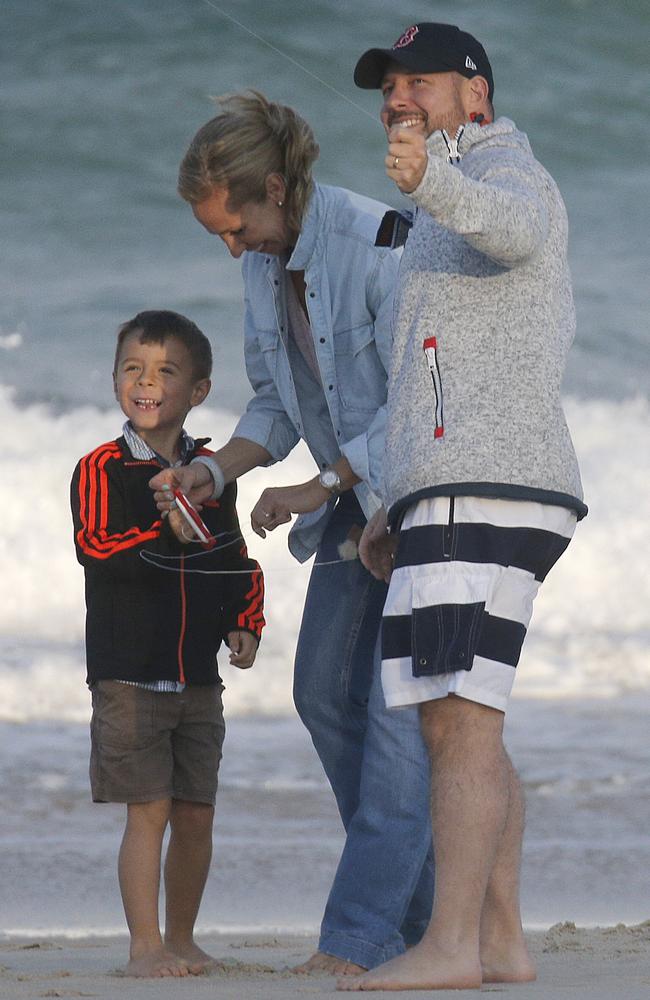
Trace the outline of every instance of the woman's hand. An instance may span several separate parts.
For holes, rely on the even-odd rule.
[[[262,538],[266,538],[266,530],[272,531],[279,525],[291,521],[293,514],[307,513],[317,509],[329,499],[331,495],[320,483],[317,477],[303,484],[292,486],[265,489],[251,512],[251,527]]]
[[[359,556],[366,569],[377,579],[388,583],[392,574],[394,554],[397,547],[397,540],[396,536],[388,534],[387,525],[387,512],[383,506],[373,516],[365,526],[359,545]]]
[[[163,514],[167,514],[175,505],[173,490],[178,489],[184,493],[196,509],[200,510],[204,502],[211,497],[214,488],[214,484],[208,468],[202,463],[194,463],[189,465],[165,469],[152,478],[149,482],[150,488],[154,490],[154,500],[159,511]]]

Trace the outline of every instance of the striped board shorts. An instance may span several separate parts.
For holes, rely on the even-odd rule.
[[[568,545],[576,525],[576,513],[567,508],[537,502],[464,496],[425,498],[408,508],[401,523],[396,554],[382,621],[382,686],[388,708],[434,700],[454,694],[505,712],[532,609],[533,601],[542,581]]]

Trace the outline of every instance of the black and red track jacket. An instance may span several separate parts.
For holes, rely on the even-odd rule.
[[[264,623],[263,610],[264,582],[258,563],[248,557],[235,510],[236,484],[228,484],[219,500],[205,504],[200,515],[218,540],[213,550],[205,550],[197,543],[182,545],[157,510],[148,481],[163,467],[155,460],[134,460],[123,436],[98,447],[79,461],[70,486],[76,554],[85,571],[87,683],[103,679],[139,681],[174,680],[194,684],[211,684],[219,679],[215,653],[232,629],[249,631],[259,640]],[[186,461],[198,454],[211,454],[198,440]],[[209,574],[208,570],[237,572]]]

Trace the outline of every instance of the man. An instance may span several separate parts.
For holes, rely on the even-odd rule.
[[[432,764],[432,811],[437,890],[431,921],[419,945],[375,970],[338,984],[347,990],[477,988],[484,982],[533,980],[536,973],[524,941],[519,908],[519,869],[523,828],[523,802],[518,780],[501,740],[504,713],[538,585],[569,542],[577,519],[586,514],[576,460],[559,401],[561,375],[574,331],[574,313],[566,253],[567,221],[562,199],[552,179],[533,156],[527,139],[507,118],[494,119],[492,69],[478,40],[452,25],[427,23],[410,26],[390,49],[369,49],[356,65],[355,81],[361,88],[382,88],[381,119],[388,135],[387,174],[414,203],[415,218],[401,261],[388,401],[384,494],[387,509],[369,521],[361,545],[362,559],[375,576],[391,581],[383,618],[382,684],[388,707],[418,704]]]

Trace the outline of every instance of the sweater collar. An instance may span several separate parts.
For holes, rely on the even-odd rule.
[[[449,135],[440,130],[436,130],[427,138],[426,143],[429,155],[452,162],[457,162],[476,146],[495,138],[504,139],[519,147],[523,144],[529,149],[526,136],[518,131],[513,121],[505,117],[499,117],[495,121],[485,125],[469,122],[461,126],[455,135]]]

